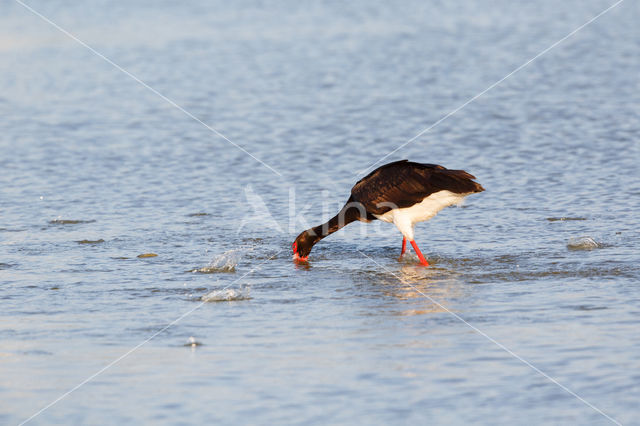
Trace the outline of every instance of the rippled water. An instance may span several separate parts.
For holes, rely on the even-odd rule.
[[[34,424],[209,423],[505,424],[538,423],[611,424],[598,410],[626,425],[640,419],[640,291],[639,287],[640,105],[639,4],[624,2],[385,160],[406,158],[465,169],[477,176],[487,191],[417,227],[416,238],[433,267],[419,268],[415,255],[399,262],[401,235],[389,224],[352,225],[318,244],[306,266],[291,263],[290,243],[298,232],[335,214],[361,171],[614,3],[602,1],[482,2],[299,4],[176,2],[123,4],[31,1],[29,5],[238,145],[239,149],[18,4],[4,0],[0,26],[0,423],[18,424],[74,389],[30,421]],[[593,406],[588,405],[530,367],[540,370]]]

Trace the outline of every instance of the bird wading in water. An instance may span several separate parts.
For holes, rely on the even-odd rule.
[[[416,223],[429,220],[446,207],[461,203],[465,197],[471,194],[484,191],[482,186],[474,181],[475,177],[463,170],[450,170],[440,165],[419,163],[402,160],[381,166],[357,182],[351,190],[351,194],[345,205],[338,214],[325,223],[304,231],[298,235],[292,245],[294,260],[306,261],[313,246],[322,239],[352,222],[357,221],[369,222],[376,219],[395,224],[403,236],[401,256],[405,253],[407,240],[412,246],[423,266],[429,265],[414,240],[414,227]]]

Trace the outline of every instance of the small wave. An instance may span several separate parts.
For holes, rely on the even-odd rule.
[[[190,272],[210,274],[211,273],[228,273],[235,272],[236,267],[239,262],[241,254],[239,250],[229,250],[214,258],[207,266],[191,270]]]
[[[14,229],[4,228],[0,228],[0,232],[22,232],[27,230],[25,229]]]
[[[583,237],[578,237],[570,239],[567,244],[567,248],[571,250],[591,250],[603,247],[603,246],[592,238],[587,236]]]
[[[202,302],[211,302],[234,301],[247,300],[251,299],[250,294],[250,290],[249,286],[238,289],[231,289],[215,290],[201,297]]]

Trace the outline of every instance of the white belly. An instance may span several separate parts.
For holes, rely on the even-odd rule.
[[[395,224],[406,239],[411,240],[415,239],[413,229],[416,223],[428,220],[435,216],[438,212],[446,207],[456,204],[460,204],[468,194],[459,194],[451,192],[447,190],[443,190],[432,194],[427,197],[421,202],[410,207],[393,209],[381,215],[374,215],[380,220]]]

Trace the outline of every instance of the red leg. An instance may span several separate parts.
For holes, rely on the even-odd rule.
[[[420,259],[420,263],[424,266],[429,266],[429,264],[422,254],[415,241],[413,240],[410,241],[410,242],[419,259]]]
[[[400,254],[401,258],[405,253],[406,249],[406,239],[407,238],[403,237],[402,245],[401,256]]]

